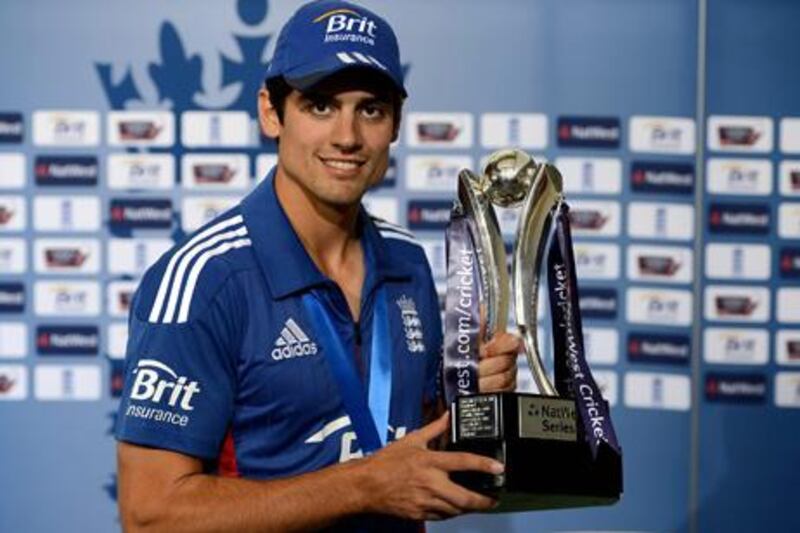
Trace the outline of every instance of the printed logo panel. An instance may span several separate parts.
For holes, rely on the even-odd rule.
[[[633,281],[658,282],[687,284],[693,281],[693,252],[691,248],[667,246],[628,245],[628,257],[627,270],[628,278]]]
[[[44,155],[35,157],[34,171],[35,181],[38,186],[96,186],[98,182],[99,170],[97,156],[56,156]]]
[[[691,354],[691,338],[687,335],[670,335],[647,332],[631,332],[628,336],[628,360],[634,363],[644,363],[667,364],[688,365]]]
[[[64,232],[94,232],[101,230],[101,210],[100,199],[95,196],[36,196],[34,200],[34,226],[37,231]]]
[[[172,224],[172,201],[168,199],[117,199],[110,200],[110,226],[113,231],[140,229],[170,229]]]
[[[707,189],[709,193],[716,194],[741,195],[749,196],[754,195],[762,196],[771,195],[773,187],[772,181],[773,168],[770,160],[750,159],[743,159],[739,158],[733,159],[710,158],[707,163]]]
[[[566,116],[558,117],[557,128],[558,147],[600,148],[615,149],[620,147],[621,130],[619,118],[613,117],[583,117]]]
[[[629,323],[647,324],[667,326],[689,326],[691,323],[693,307],[693,295],[689,290],[638,288],[629,288],[627,292],[627,319]]]
[[[2,174],[0,174],[0,189],[20,189],[24,187],[26,183],[26,155],[19,153],[0,153],[0,168],[2,168]]]
[[[800,196],[800,160],[783,160],[779,166],[779,188],[780,194],[785,196],[796,197]]]
[[[729,403],[753,403],[758,404],[766,402],[767,388],[766,376],[762,374],[747,374],[711,372],[706,374],[704,388],[706,400],[710,402]]]
[[[792,239],[800,239],[800,203],[780,203],[778,211],[778,234],[781,238]]]
[[[800,329],[791,330],[785,329],[777,331],[775,342],[776,362],[781,365],[787,365],[796,366],[800,365]]]
[[[188,111],[181,114],[181,134],[183,146],[192,147],[235,147],[250,146],[255,144],[255,137],[251,138],[251,130],[249,116],[245,111],[225,111],[221,112],[199,111]]]
[[[237,196],[200,196],[198,197],[185,197],[182,202],[181,223],[184,230],[188,232],[194,231],[213,219],[237,205],[241,198]]]
[[[780,249],[779,269],[782,278],[796,278],[800,277],[800,247],[784,247]]]
[[[411,155],[406,158],[406,170],[405,179],[408,190],[435,191],[440,191],[452,193],[457,190],[458,174],[464,169],[473,169],[473,163],[472,158],[465,156],[432,156]]]
[[[754,365],[767,365],[769,358],[769,346],[767,330],[745,328],[706,328],[704,332],[704,359],[708,364]]]
[[[20,274],[25,272],[27,268],[27,244],[24,239],[14,238],[0,238],[0,274]]]
[[[709,116],[708,121],[708,150],[722,152],[735,152],[766,153],[773,150],[773,120],[768,117],[727,116]]]
[[[35,263],[35,270],[39,273],[80,274],[98,274],[100,267],[100,243],[99,239],[73,238],[61,238],[57,239],[36,239],[34,243]]]
[[[631,168],[631,188],[633,192],[667,194],[690,195],[694,192],[694,165],[689,163],[646,162],[642,161],[633,161]]]
[[[0,358],[7,359],[15,359],[24,358],[28,352],[28,325],[24,322],[14,322],[4,321],[0,323]]]
[[[780,122],[780,150],[785,153],[790,153],[795,154],[800,153],[800,118],[783,118]]]
[[[689,411],[691,404],[691,388],[689,376],[674,374],[639,372],[628,372],[624,379],[625,406],[630,408],[657,409],[680,411]]]
[[[249,157],[244,154],[190,154],[183,156],[181,164],[181,182],[183,187],[187,189],[219,190],[229,189],[244,190],[250,185],[249,168]]]
[[[443,240],[433,240],[424,239],[420,241],[424,251],[431,268],[434,279],[444,279],[447,273],[446,254],[445,244]]]
[[[628,207],[628,233],[630,237],[644,239],[691,240],[694,236],[694,207],[690,205],[659,203],[631,202]]]
[[[775,376],[775,403],[777,407],[792,408],[800,408],[800,372],[777,372]]]
[[[770,293],[767,288],[757,287],[710,285],[705,288],[705,320],[727,322],[748,322],[763,323],[768,321],[770,317]]]
[[[113,323],[108,326],[107,347],[107,355],[110,359],[117,360],[121,360],[125,358],[128,335],[128,328],[127,323],[122,322],[118,323]]]
[[[706,277],[713,279],[752,280],[769,280],[771,273],[771,250],[769,246],[765,245],[736,243],[732,244],[711,243],[706,245],[705,268]]]
[[[616,289],[606,288],[587,287],[581,289],[579,297],[579,305],[582,316],[589,319],[615,319],[618,314],[618,295]]]
[[[24,196],[0,196],[0,233],[11,232],[18,232],[24,230],[26,226],[26,202]]]
[[[785,288],[778,288],[777,295],[777,321],[785,323],[800,324],[800,288]]]
[[[99,114],[94,111],[41,110],[33,112],[33,144],[40,146],[82,146],[86,147],[97,146],[100,140],[99,121]]]
[[[0,401],[19,401],[28,398],[28,370],[26,366],[22,365],[0,365]]]
[[[167,238],[157,239],[138,239],[112,238],[107,241],[107,267],[110,274],[115,275],[124,275],[139,276],[150,266],[157,261],[159,257],[173,246],[173,241]]]
[[[612,244],[584,243],[580,242],[574,244],[574,253],[578,279],[618,279],[620,276],[620,249],[618,245]]]
[[[658,153],[669,154],[690,155],[695,152],[695,121],[689,118],[654,116],[632,116],[629,122],[630,136],[629,144],[631,152]]]
[[[135,146],[170,147],[175,144],[175,122],[174,115],[169,111],[110,111],[107,116],[107,127],[108,145],[113,146]]]
[[[112,398],[116,399],[121,397],[124,390],[124,361],[120,360],[109,360],[109,392]],[[117,414],[114,412],[114,418],[116,421]]]
[[[0,114],[0,144],[19,144],[24,142],[24,136],[25,132],[24,125],[24,118],[21,113],[13,112],[4,112]]]
[[[34,304],[36,314],[42,316],[97,316],[100,312],[99,284],[97,282],[81,281],[37,281],[34,285]]]
[[[571,231],[575,237],[614,237],[620,234],[621,221],[619,202],[609,201],[571,201],[569,215]]]
[[[43,325],[36,328],[36,345],[37,353],[41,355],[54,356],[68,355],[75,356],[92,356],[98,354],[99,344],[99,335],[97,326],[83,326]]]
[[[409,228],[413,229],[428,230],[441,230],[445,228],[449,220],[452,201],[442,200],[410,200],[408,204],[407,218]]]
[[[614,158],[596,158],[560,157],[555,160],[555,165],[562,174],[564,190],[567,194],[590,194],[614,195],[622,193],[622,163],[620,159]]]
[[[171,190],[175,183],[175,160],[172,154],[127,154],[119,153],[109,155],[107,159],[107,179],[108,187],[113,190]]]
[[[101,382],[100,367],[92,365],[37,365],[34,371],[34,381],[35,399],[42,401],[92,401],[101,399]]]
[[[610,365],[617,364],[619,357],[619,334],[617,330],[613,328],[586,327],[583,332],[584,334],[584,344],[588,363],[592,365],[599,364]]]
[[[411,112],[406,119],[406,131],[407,145],[412,148],[426,147],[445,148],[470,148],[473,144],[473,116],[469,113],[415,113]]]
[[[737,204],[711,203],[709,207],[709,232],[716,234],[768,235],[770,231],[771,223],[770,209],[768,205],[760,204]]]
[[[481,143],[484,148],[498,149],[513,146],[525,149],[543,149],[547,147],[548,129],[548,120],[546,115],[530,113],[509,114],[503,113],[486,113],[481,116]]]
[[[110,316],[117,317],[127,318],[131,306],[133,295],[138,286],[138,281],[131,281],[123,280],[121,281],[113,281],[108,284],[107,291],[107,311]]]
[[[369,214],[393,224],[400,224],[399,209],[398,201],[394,198],[381,197],[368,195],[362,198],[362,204]]]
[[[204,388],[190,376],[182,375],[178,371],[155,359],[140,359],[133,371],[135,378],[129,394],[130,401],[123,416],[155,421],[164,424],[184,427],[189,424],[194,407],[192,403]],[[171,395],[163,394],[163,390],[171,390]],[[155,412],[158,418],[152,418]]]
[[[26,301],[25,286],[23,283],[14,282],[12,283],[0,283],[0,313],[24,313]]]

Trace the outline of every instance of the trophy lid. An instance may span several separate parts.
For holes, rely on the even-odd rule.
[[[484,192],[491,202],[502,207],[512,207],[520,204],[525,198],[532,184],[538,170],[538,166],[534,159],[524,151],[516,149],[505,149],[493,153],[489,158],[484,168],[483,175],[483,188]]]

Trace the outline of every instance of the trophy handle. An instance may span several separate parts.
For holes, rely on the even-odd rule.
[[[458,197],[465,214],[472,223],[471,232],[474,242],[480,276],[480,298],[482,305],[482,314],[485,314],[485,339],[490,339],[499,331],[504,330],[508,320],[509,310],[509,280],[505,247],[497,219],[490,202],[480,189],[480,179],[468,170],[462,170],[459,174]]]
[[[562,198],[562,178],[555,166],[545,163],[540,166],[521,211],[513,257],[512,275],[516,322],[524,343],[526,356],[534,379],[542,395],[557,396],[555,388],[548,378],[538,347],[538,325],[537,316],[540,274],[543,261],[546,255],[544,251],[550,226],[552,209]]]

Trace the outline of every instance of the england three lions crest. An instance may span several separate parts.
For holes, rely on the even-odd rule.
[[[425,348],[422,326],[414,300],[403,294],[396,302],[400,310],[408,351],[411,353],[425,353]]]

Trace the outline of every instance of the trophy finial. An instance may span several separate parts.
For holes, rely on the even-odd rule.
[[[493,153],[489,158],[484,168],[483,176],[484,184],[484,192],[493,204],[503,207],[512,207],[522,202],[531,186],[536,174],[537,165],[531,156],[521,150],[513,149],[505,149]]]

